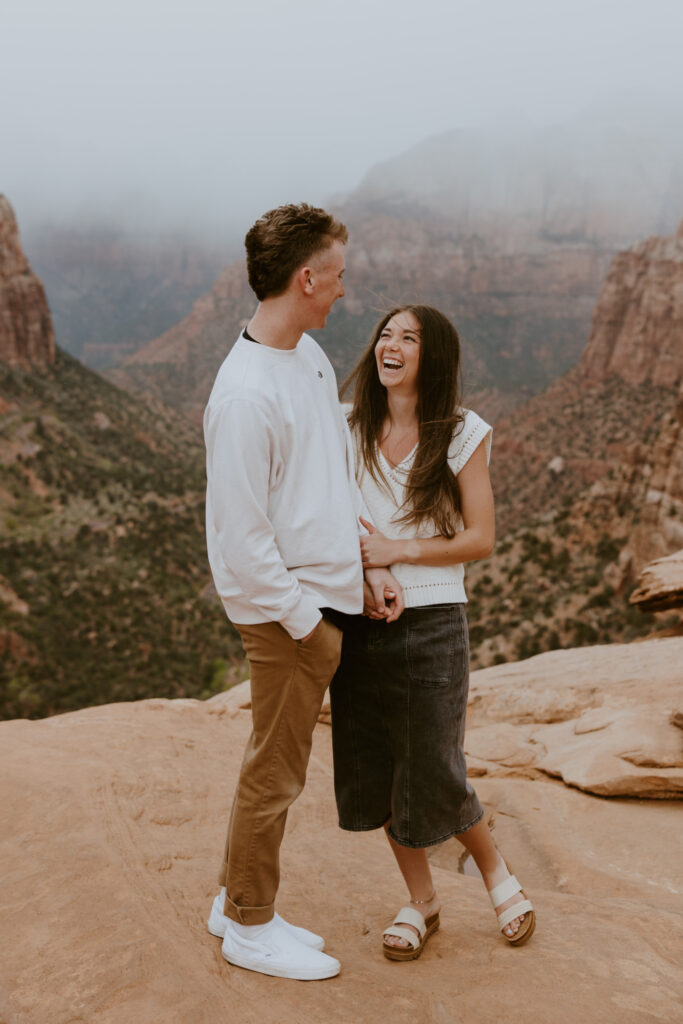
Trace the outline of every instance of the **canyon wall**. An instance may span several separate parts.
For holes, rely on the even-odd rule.
[[[589,339],[580,364],[583,376],[590,381],[601,381],[615,374],[633,385],[648,381],[657,386],[674,387],[683,379],[683,221],[674,236],[662,238],[653,237],[616,256],[606,278],[595,310]]]
[[[44,289],[42,283],[32,271],[22,249],[15,217],[11,205],[5,197],[0,194],[0,363],[27,367],[54,363],[55,357],[55,337]]]
[[[149,340],[162,334],[189,314],[194,301],[208,290],[229,259],[229,250],[207,241],[195,240],[180,232],[170,233],[126,230],[119,226],[91,225],[47,225],[24,232],[24,245],[32,264],[44,283],[60,346],[92,368],[100,370],[119,362]]]

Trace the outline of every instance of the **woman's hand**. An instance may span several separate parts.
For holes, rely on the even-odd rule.
[[[360,522],[369,531],[368,535],[360,537],[362,564],[364,569],[389,566],[394,562],[399,561],[399,542],[389,539],[377,530],[372,524],[360,517]]]

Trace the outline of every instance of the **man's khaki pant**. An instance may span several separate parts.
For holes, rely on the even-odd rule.
[[[324,618],[306,642],[295,641],[279,623],[237,625],[250,666],[253,729],[244,756],[230,817],[224,857],[219,875],[219,884],[226,887],[225,914],[234,921],[247,925],[265,924],[272,918],[279,881],[279,851],[284,832],[288,809],[303,789],[312,743],[312,736],[324,695],[340,660],[342,632]]]

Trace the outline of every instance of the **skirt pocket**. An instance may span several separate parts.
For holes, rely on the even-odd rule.
[[[449,605],[435,605],[409,609],[410,618],[407,635],[407,658],[411,679],[416,683],[432,687],[445,686],[459,681],[468,670],[469,658],[469,649],[466,618],[462,604]]]

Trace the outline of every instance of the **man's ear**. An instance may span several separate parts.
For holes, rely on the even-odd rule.
[[[307,295],[311,294],[313,290],[313,269],[309,266],[305,265],[298,270],[296,275],[299,286],[302,292]]]

